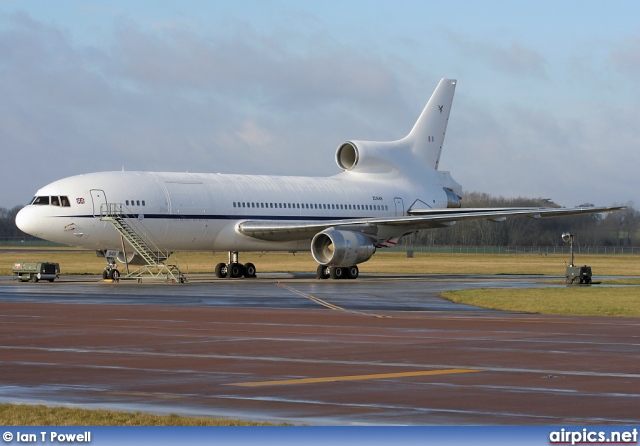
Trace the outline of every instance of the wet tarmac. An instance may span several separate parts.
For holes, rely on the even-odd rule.
[[[319,281],[306,274],[272,274],[253,280],[217,280],[207,276],[192,277],[187,284],[135,283],[105,283],[91,276],[64,277],[53,283],[20,283],[7,279],[0,282],[0,402],[59,405],[238,418],[313,425],[370,424],[640,424],[640,323],[639,319],[545,316],[491,311],[452,303],[437,296],[441,290],[484,287],[513,288],[554,286],[543,276],[366,276],[354,281]]]

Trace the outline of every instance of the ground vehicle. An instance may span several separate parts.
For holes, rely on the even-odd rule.
[[[60,268],[58,263],[44,262],[24,262],[20,263],[14,263],[13,268],[13,273],[18,275],[18,280],[24,282],[28,281],[37,282],[40,280],[47,280],[52,283],[58,276],[59,278]]]
[[[590,284],[592,279],[592,275],[591,266],[570,266],[566,268],[566,284],[575,283],[586,284]]]

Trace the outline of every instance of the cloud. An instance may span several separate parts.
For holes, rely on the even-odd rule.
[[[512,42],[508,44],[479,39],[472,40],[457,33],[451,32],[445,33],[451,42],[458,47],[467,59],[475,59],[485,64],[496,71],[504,73],[514,77],[537,77],[542,78],[546,77],[546,70],[547,60],[539,52],[518,43]]]
[[[37,21],[25,14],[0,15],[0,145],[13,161],[0,164],[0,205],[8,207],[27,201],[36,189],[55,179],[83,172],[126,169],[139,170],[308,175],[328,176],[339,171],[334,161],[335,148],[346,139],[390,140],[406,135],[439,78],[428,75],[433,66],[457,76],[460,57],[465,59],[441,163],[466,189],[504,195],[546,196],[568,205],[586,201],[607,204],[615,197],[638,202],[636,173],[632,170],[640,163],[637,153],[637,93],[631,89],[616,89],[618,83],[610,82],[611,93],[593,94],[593,78],[564,81],[546,75],[547,57],[522,44],[467,39],[451,33],[442,51],[458,61],[432,63],[428,46],[413,49],[410,56],[345,43],[330,27],[315,26],[310,34],[291,29],[260,32],[245,23],[232,23],[218,32],[202,33],[184,22],[147,27],[114,14],[112,34],[99,46],[83,43],[61,27]],[[631,62],[622,55],[630,53],[638,42],[632,35],[610,56],[619,64]],[[600,62],[586,58],[583,63],[595,71]],[[631,73],[634,64],[617,68]]]
[[[186,28],[169,28],[144,31],[131,22],[123,22],[117,27],[115,43],[110,50],[109,65],[104,67],[109,73],[133,83],[141,90],[155,89],[191,91],[217,96],[250,98],[284,108],[320,106],[348,100],[363,103],[374,101],[387,104],[398,102],[398,88],[395,75],[378,56],[366,55],[337,43],[317,45],[315,40],[298,36],[296,48],[272,35],[260,35],[245,28],[235,34],[204,37]]]
[[[612,67],[620,72],[636,76],[640,75],[640,30],[638,30],[632,34],[626,34],[625,39],[617,44],[614,49],[611,50],[607,61]]]
[[[29,154],[29,162],[2,166],[3,182],[15,184],[13,191],[20,191],[20,199],[5,187],[0,193],[0,203],[10,206],[27,200],[36,189],[57,178],[90,171],[113,170],[166,170],[317,175],[338,173],[332,156],[339,143],[348,138],[399,137],[398,128],[408,130],[415,110],[408,110],[396,74],[382,58],[324,38],[297,36],[295,45],[275,34],[260,34],[245,27],[233,34],[202,36],[187,27],[165,26],[144,30],[134,22],[116,16],[113,37],[102,47],[78,44],[58,27],[36,21],[26,14],[0,15],[0,145],[19,155]]]
[[[586,202],[607,205],[626,202],[637,197],[636,167],[640,162],[640,152],[636,151],[638,131],[634,124],[640,117],[637,111],[623,106],[614,106],[605,102],[577,103],[560,110],[523,103],[492,107],[469,98],[464,104],[458,104],[455,114],[453,127],[456,131],[448,134],[442,167],[451,170],[453,175],[467,191],[477,191],[510,197],[521,196],[551,198],[562,205],[571,206]]]

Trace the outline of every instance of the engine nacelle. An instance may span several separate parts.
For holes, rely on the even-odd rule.
[[[116,256],[116,260],[121,263],[125,264],[134,265],[145,265],[148,263],[135,251],[127,254],[126,259],[123,252],[118,252],[118,255]],[[162,256],[158,260],[166,260],[166,257]]]
[[[409,151],[409,148],[403,140],[399,141],[387,142],[357,141],[348,141],[341,144],[336,151],[336,162],[340,168],[346,171],[369,173],[381,173],[393,171],[399,168],[395,163],[403,156],[397,152],[403,150]]]
[[[125,259],[125,256],[123,252],[118,252],[118,255],[116,256],[116,260],[121,263],[125,264],[134,265],[142,265],[146,264],[143,258],[135,252],[130,253],[129,252]]]
[[[330,266],[345,267],[352,266],[369,260],[375,252],[376,249],[371,238],[359,233],[350,231],[343,231],[335,229],[328,229],[315,235],[311,243],[311,250],[313,258],[320,264]]]

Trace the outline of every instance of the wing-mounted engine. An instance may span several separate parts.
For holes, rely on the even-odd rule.
[[[311,251],[314,258],[319,264],[328,266],[345,267],[352,266],[369,260],[375,252],[376,249],[371,238],[360,233],[330,228],[315,235],[311,243]]]
[[[390,142],[356,141],[348,141],[341,144],[336,151],[336,162],[341,169],[351,172],[372,173],[385,173],[397,171],[402,167],[398,165],[396,161],[407,156],[402,153],[398,153],[398,150],[406,149],[407,154],[411,148],[406,145],[403,140]]]

